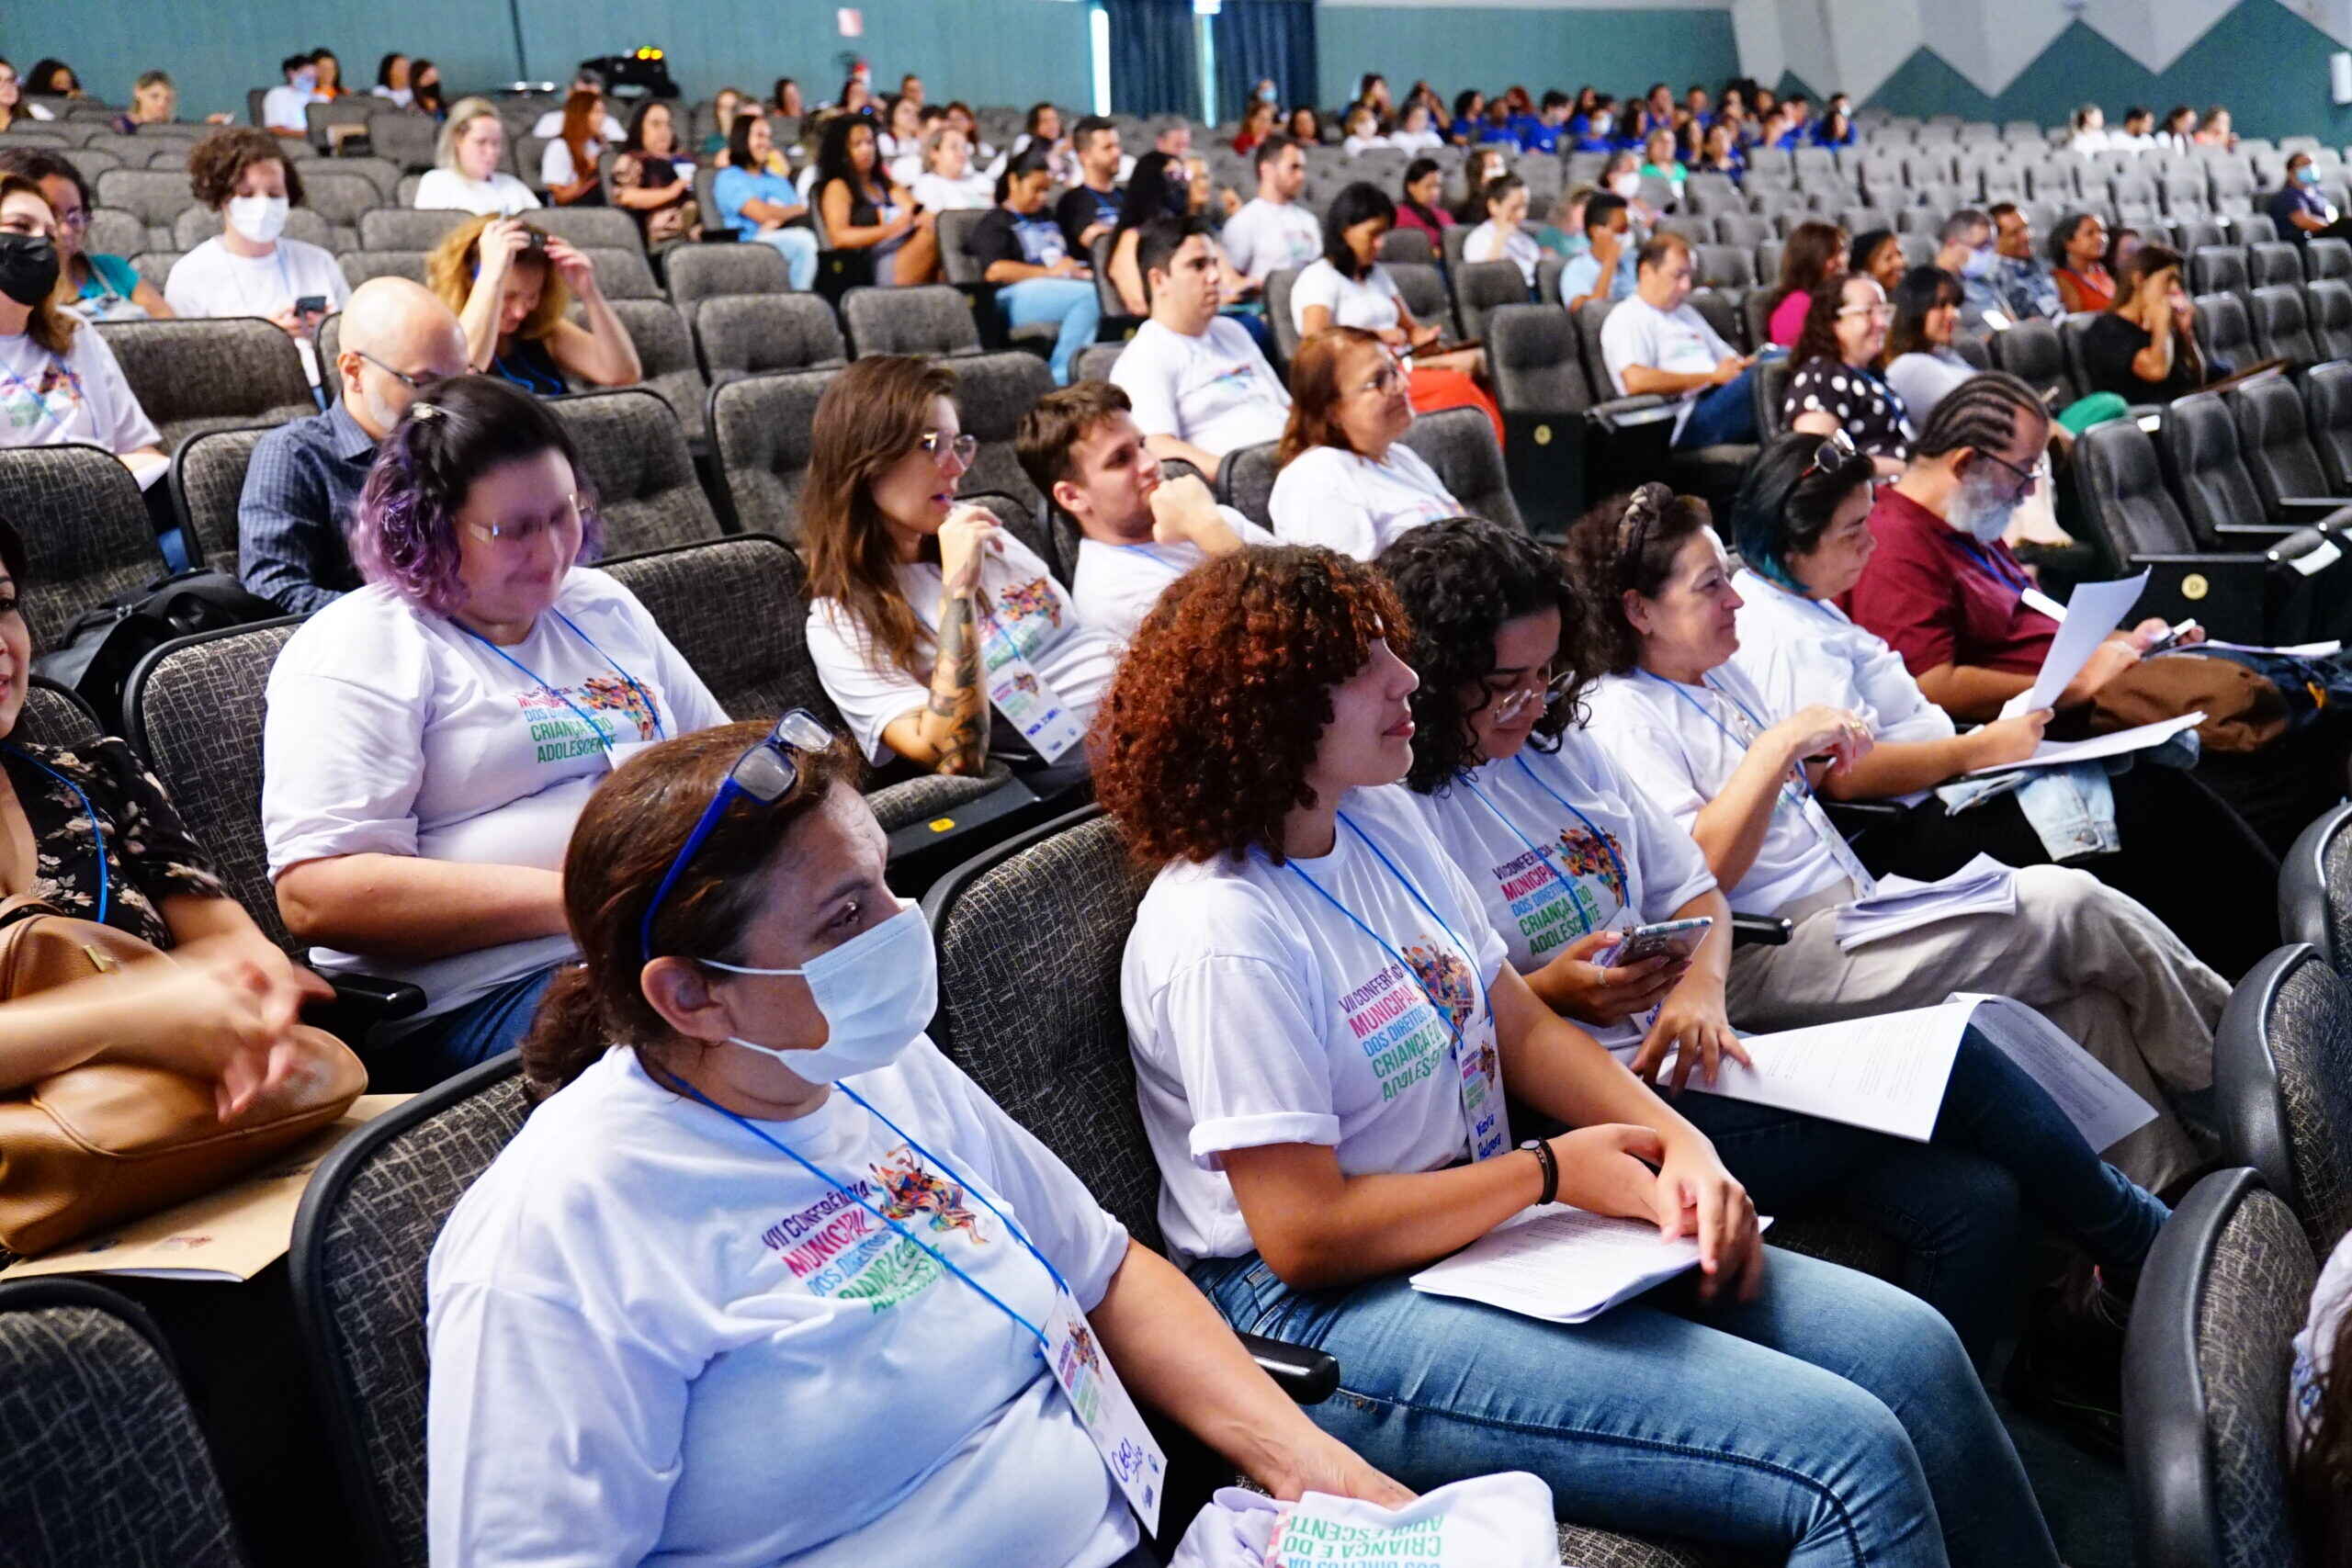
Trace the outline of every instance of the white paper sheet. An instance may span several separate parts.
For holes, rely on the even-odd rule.
[[[1753,1069],[1725,1057],[1717,1082],[1707,1086],[1694,1075],[1690,1089],[1778,1108],[1922,1142],[1931,1137],[1957,1052],[1976,1003],[1953,1000],[1943,1005],[1741,1038],[1755,1062]]]
[[[1932,884],[1895,875],[1881,878],[1871,896],[1838,908],[1835,931],[1842,950],[1849,952],[1871,942],[1960,916],[1984,913],[2015,915],[2018,906],[2012,869],[1982,852],[1953,874]]]
[[[1693,1237],[1662,1238],[1654,1223],[1604,1216],[1558,1203],[1522,1212],[1457,1253],[1410,1276],[1408,1283],[1420,1292],[1472,1300],[1545,1321],[1572,1325],[1590,1321],[1615,1304],[1698,1265],[1700,1247]]]
[[[2111,581],[2076,584],[2042,666],[2030,689],[2003,706],[2003,717],[2052,707],[2097,648],[2120,624],[2139,599],[2150,574],[2145,569],[2138,576]]]
[[[2156,746],[2204,721],[2206,715],[2200,710],[2179,716],[2077,741],[2040,743],[2032,756],[2021,761],[1992,765],[1969,771],[1961,777],[1973,778],[2028,769],[2063,765],[2123,754]]]
[[[2301,644],[2270,647],[2248,645],[2208,637],[2200,646],[2211,649],[2242,651],[2276,653],[2312,658],[2322,658],[2335,655],[2342,651],[2343,644],[2339,638]]]
[[[1954,992],[1948,1000],[1977,1004],[1972,1023],[2049,1093],[2092,1149],[2103,1152],[2123,1137],[2154,1121],[2157,1112],[2123,1082],[2039,1012],[2008,998]]]

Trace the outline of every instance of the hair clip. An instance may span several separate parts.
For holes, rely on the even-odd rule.
[[[417,400],[411,403],[409,412],[413,419],[422,422],[445,416],[446,411],[435,403],[424,400]]]

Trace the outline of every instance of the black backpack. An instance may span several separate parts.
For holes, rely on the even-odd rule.
[[[140,660],[155,648],[181,637],[278,617],[284,613],[273,603],[249,592],[232,573],[198,568],[167,576],[116,597],[75,618],[60,646],[33,659],[34,672],[74,691],[95,713],[107,734],[123,733],[122,700],[128,679]]]

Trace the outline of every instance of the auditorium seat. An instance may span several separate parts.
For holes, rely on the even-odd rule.
[[[435,209],[420,210],[404,208],[378,208],[360,214],[357,226],[360,248],[371,251],[409,251],[430,252],[448,231],[470,220],[471,215],[461,211]]]
[[[1418,322],[1440,326],[1449,341],[1457,341],[1464,335],[1454,313],[1443,274],[1432,264],[1400,262],[1385,265],[1385,270],[1396,287],[1400,299]],[[1544,268],[1556,258],[1548,258],[1545,264],[1539,264],[1539,278],[1544,276]]]
[[[1031,509],[1043,510],[1045,500],[1021,467],[1013,446],[1021,418],[1055,386],[1046,362],[1027,353],[1014,351],[961,356],[948,365],[958,381],[956,396],[964,431],[976,438],[979,446],[959,488],[965,493],[987,491],[1011,495]]]
[[[699,299],[687,305],[692,330],[707,379],[715,386],[726,380],[765,372],[836,366],[846,363],[847,353],[839,321],[830,304],[815,294],[791,293],[723,294]]]
[[[1465,338],[1482,340],[1487,314],[1501,305],[1528,303],[1532,297],[1525,279],[1517,264],[1507,260],[1461,264],[1452,271],[1452,290],[1454,313]]]
[[[62,647],[66,630],[77,615],[162,575],[166,570],[144,500],[131,473],[115,457],[92,446],[62,445],[0,448],[0,513],[18,533],[25,547],[27,570],[33,586],[19,598],[36,654]]]
[[[1215,489],[1216,500],[1262,526],[1272,527],[1269,501],[1279,471],[1276,460],[1277,443],[1270,442],[1233,449],[1221,457]]]
[[[2307,239],[2301,248],[2305,280],[2352,278],[2352,243],[2341,239],[2322,236]]]
[[[2290,502],[2322,503],[2333,498],[2351,502],[2332,492],[2323,464],[2311,439],[2304,399],[2286,378],[2274,378],[2236,388],[2225,399],[2236,422],[2243,457],[2267,514],[2277,518],[2287,514]]]
[[[1434,266],[1438,257],[1426,231],[1419,229],[1391,229],[1382,239],[1377,254],[1379,261],[1385,264],[1408,263]]]
[[[2254,288],[2245,299],[2249,321],[2265,357],[2285,360],[2290,368],[2306,368],[2319,357],[2310,332],[2304,284],[2272,284]]]
[[[1078,359],[1078,378],[1108,381],[1119,355],[1123,344],[1097,344],[1082,350]]]
[[[781,254],[768,244],[755,243],[679,244],[665,254],[665,276],[669,299],[685,312],[690,322],[700,302],[720,296],[767,294],[784,294],[789,291],[788,266]]]
[[[909,287],[857,287],[847,289],[837,303],[854,358],[893,354],[942,357],[979,354],[983,350],[972,297],[946,284]]]
[[[100,1564],[164,1568],[243,1568],[246,1563],[218,1473],[164,1336],[144,1310],[120,1293],[87,1280],[47,1276],[0,1285],[0,1388],[6,1389],[7,1411],[0,1442],[0,1552],[14,1568],[94,1568]]]
[[[2352,363],[2333,361],[2314,367],[2303,382],[2308,427],[2327,482],[2324,493],[2352,495]],[[2352,289],[2346,289],[2347,312],[2352,314]]]
[[[628,248],[608,246],[578,246],[593,265],[600,287],[609,299],[661,299],[663,296],[642,250],[633,245]],[[526,220],[537,220],[542,213],[525,214]]]
[[[2249,278],[2252,286],[2257,288],[2267,285],[2300,285],[2304,279],[2301,248],[2290,242],[2251,243],[2247,247]]]
[[[188,435],[205,430],[281,423],[317,412],[301,359],[292,339],[271,322],[254,318],[107,321],[96,327],[120,365],[127,384],[158,431],[166,452]]]
[[[91,253],[130,256],[149,248],[148,226],[134,214],[103,207],[94,207],[88,210],[88,220],[81,243]]]
[[[364,283],[379,276],[401,276],[422,285],[427,283],[427,253],[421,251],[385,251],[348,250],[338,255],[337,260],[347,283],[355,289]]]
[[[2194,294],[2244,293],[2250,286],[2246,251],[2243,246],[2204,245],[2196,248],[2188,255],[2188,286]]]
[[[751,375],[718,384],[711,394],[709,416],[714,451],[723,476],[736,523],[742,531],[772,534],[789,541],[798,539],[797,501],[812,450],[811,425],[817,404],[832,374],[829,368]]]
[[[2214,1061],[2214,1098],[2226,1162],[2253,1167],[2299,1220],[2314,1256],[2325,1257],[2352,1225],[2352,987],[2310,945],[2299,942],[2281,947],[2257,963],[2236,986],[2217,1028]]]
[[[2352,805],[2341,805],[2312,821],[2283,858],[2278,895],[2279,924],[2287,942],[2310,944],[2335,972],[2352,979]]]
[[[558,207],[550,206],[521,215],[534,226],[550,234],[561,237],[575,247],[592,254],[611,250],[633,254],[642,260],[643,237],[635,220],[627,211],[617,208],[588,206]]]
[[[127,212],[148,226],[147,249],[173,249],[173,228],[181,212],[196,206],[184,166],[178,170],[126,168],[105,171],[98,176],[94,192],[97,205]],[[212,220],[216,232],[220,221],[216,215]]]
[[[1274,367],[1287,378],[1288,368],[1294,362],[1303,337],[1293,315],[1292,291],[1300,269],[1278,268],[1268,272],[1263,280],[1261,293],[1264,321],[1273,339],[1274,352],[1270,357]]]
[[[689,332],[678,310],[663,299],[613,299],[607,301],[628,335],[640,361],[641,386],[667,401],[686,434],[690,446],[699,448],[706,444],[707,388]]]
[[[2293,1336],[2303,1325],[2317,1269],[2304,1234],[2289,1209],[2250,1168],[2214,1171],[2198,1183],[2161,1232],[2142,1274],[2127,1333],[2123,1382],[2123,1425],[2137,1562],[2170,1568],[2288,1568],[2301,1562],[2287,1488],[2283,1435]]]
[[[2338,514],[2343,503],[2328,498],[2280,498],[2277,506],[2267,505],[2248,468],[2235,419],[2222,393],[2197,393],[2176,400],[2167,411],[2159,440],[2166,477],[2199,542],[2207,547],[2261,547],[2298,526],[2317,525],[2339,530],[2348,519]]]
[[[272,427],[266,426],[204,432],[180,444],[173,454],[167,479],[175,513],[184,528],[192,564],[236,573],[239,566],[239,509],[244,479],[254,449]]]
[[[2249,368],[2264,356],[2243,298],[2232,293],[2198,294],[2193,300],[2198,340],[2209,362],[2228,364],[2237,368]]]
[[[1496,441],[1491,422],[1481,408],[1456,407],[1419,414],[1399,440],[1427,462],[1466,513],[1506,524],[1524,531],[1527,525],[1510,485],[1502,453]]]
[[[603,526],[606,550],[616,555],[718,537],[719,522],[698,481],[684,429],[667,402],[649,388],[616,388],[546,400],[545,405],[563,424],[581,457],[581,482],[593,492],[595,513]]]

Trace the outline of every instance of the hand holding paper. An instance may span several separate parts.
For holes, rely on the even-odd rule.
[[[2107,582],[2086,582],[2076,585],[2033,686],[2004,705],[2002,717],[2055,706],[2110,633],[2115,630],[2138,600],[2150,574],[2144,569],[2138,576]]]

